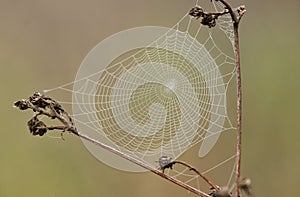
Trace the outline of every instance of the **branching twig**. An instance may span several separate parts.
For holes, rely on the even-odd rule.
[[[38,135],[43,136],[47,131],[54,130],[68,131],[82,138],[119,156],[129,161],[138,165],[143,168],[148,170],[161,177],[181,187],[202,197],[210,197],[209,195],[193,187],[162,172],[158,169],[156,169],[149,165],[144,163],[139,160],[116,149],[98,141],[87,136],[78,131],[74,125],[72,120],[68,113],[61,107],[59,103],[54,100],[39,93],[35,93],[27,99],[23,99],[14,103],[14,106],[22,110],[30,109],[37,113],[28,123],[30,131],[33,135]],[[63,125],[53,126],[48,126],[42,121],[38,119],[38,117],[43,115],[53,119],[57,119]]]
[[[206,25],[210,28],[215,26],[216,25],[216,21],[218,18],[219,17],[225,14],[229,13],[229,12],[226,8],[224,11],[220,12],[205,12],[201,7],[197,6],[190,10],[189,15],[190,15],[198,19],[200,18],[201,20],[201,24]]]
[[[208,183],[212,189],[218,190],[219,188],[218,186],[212,183],[213,182],[201,173],[195,168],[188,164],[182,161],[176,161],[178,160],[172,161],[172,158],[165,156],[163,156],[159,158],[159,162],[160,168],[164,173],[164,170],[168,168],[173,169],[173,167],[175,164],[179,164],[188,168],[189,170],[194,172],[201,177],[204,181]]]

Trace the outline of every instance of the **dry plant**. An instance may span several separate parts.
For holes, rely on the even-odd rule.
[[[252,196],[250,189],[251,180],[248,178],[241,178],[241,150],[242,128],[242,94],[241,73],[240,62],[239,39],[239,32],[238,30],[240,21],[246,10],[244,6],[234,9],[224,0],[214,0],[221,2],[224,6],[224,10],[221,12],[207,12],[202,8],[198,6],[195,7],[190,10],[189,15],[200,20],[200,23],[211,28],[215,26],[219,17],[226,14],[230,14],[233,23],[234,35],[234,49],[236,61],[237,95],[237,144],[236,153],[237,157],[236,162],[236,190],[234,194],[231,193],[227,187],[221,187],[215,184],[195,168],[185,162],[179,161],[173,161],[172,158],[165,156],[159,157],[158,162],[160,167],[157,169],[133,157],[105,144],[89,137],[78,130],[76,128],[71,117],[56,100],[37,92],[28,98],[20,100],[15,102],[13,105],[21,110],[25,110],[29,109],[33,111],[35,115],[27,123],[31,134],[42,136],[49,131],[56,130],[61,131],[62,138],[65,131],[73,134],[121,157],[144,168],[161,177],[199,196],[206,197],[231,197],[233,196],[240,197],[241,189],[248,196]],[[206,193],[183,182],[164,173],[166,168],[172,170],[174,165],[180,165],[186,167],[204,180],[209,186],[211,193]],[[49,126],[39,118],[44,116],[56,120],[61,124],[54,126]]]

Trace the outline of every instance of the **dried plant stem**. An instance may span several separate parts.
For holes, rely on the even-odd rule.
[[[142,162],[135,158],[121,152],[120,151],[109,146],[93,139],[75,130],[74,131],[70,131],[81,138],[86,140],[115,154],[129,161],[138,165],[143,168],[148,170],[161,177],[167,180],[172,182],[177,185],[197,195],[203,197],[210,197],[210,195],[206,194],[206,193],[191,186],[166,174],[165,174],[159,170],[154,168],[147,164]]]
[[[224,5],[225,11],[217,13],[211,12],[205,12],[201,7],[197,6],[190,10],[189,14],[197,19],[201,18],[201,24],[206,25],[210,28],[216,26],[216,19],[220,16],[229,13],[231,17],[233,23],[234,41],[234,48],[236,64],[237,84],[237,143],[236,150],[237,148],[236,169],[236,197],[240,197],[240,190],[238,186],[240,181],[241,161],[241,154],[242,132],[242,95],[241,72],[240,59],[239,38],[239,34],[238,30],[240,21],[245,12],[245,6],[240,6],[237,10],[233,10],[230,4],[225,0],[214,0],[220,2]]]
[[[66,130],[78,136],[83,139],[88,141],[98,146],[115,154],[129,161],[138,165],[143,168],[148,170],[161,177],[193,193],[202,197],[209,197],[211,196],[205,193],[200,190],[198,190],[191,186],[164,173],[159,170],[154,168],[147,164],[142,162],[141,161],[122,152],[116,149],[98,141],[89,137],[89,136],[85,135],[73,128],[67,128],[63,126],[56,126],[54,127],[47,127],[48,130]],[[185,166],[189,167],[199,175],[203,178],[204,176],[196,170],[188,165],[186,163]],[[210,181],[211,186],[216,189],[216,186],[214,186]],[[209,180],[205,178],[206,181],[209,182]],[[185,163],[181,162],[179,162],[183,164]]]
[[[39,93],[35,93],[33,96],[28,99],[23,99],[14,103],[15,106],[22,110],[30,109],[37,113],[29,122],[30,122],[29,126],[30,130],[33,135],[38,135],[43,136],[47,131],[58,130],[63,132],[67,131],[102,148],[115,154],[133,163],[138,165],[143,168],[148,170],[161,177],[199,196],[204,197],[209,197],[211,196],[193,187],[162,172],[158,169],[156,169],[145,163],[112,147],[98,141],[82,133],[75,128],[72,120],[68,113],[54,100]],[[42,115],[46,116],[52,119],[56,119],[62,123],[62,125],[54,126],[46,126],[42,121],[38,120],[38,116],[42,116]]]
[[[236,193],[237,197],[240,197],[240,193],[238,185],[239,185],[240,178],[241,164],[241,154],[242,134],[242,94],[241,75],[240,61],[239,44],[238,29],[238,25],[233,25],[237,27],[234,28],[235,36],[235,44],[236,56],[237,76],[237,109],[238,113],[237,122],[238,122],[237,129],[238,134],[237,137],[237,152],[236,171],[236,185],[237,185],[236,189]]]
[[[245,12],[245,9],[242,5],[239,9],[239,15],[236,14],[233,10],[231,6],[224,0],[218,0],[226,7],[224,8],[228,9],[231,16],[233,22],[234,36],[234,48],[236,61],[237,87],[237,149],[236,170],[236,197],[240,197],[240,190],[238,186],[239,184],[241,172],[241,154],[242,134],[242,91],[241,72],[240,59],[239,38],[239,33],[238,29],[239,27],[239,23],[241,18]]]
[[[176,164],[180,164],[188,168],[192,171],[193,171],[198,175],[206,182],[214,189],[217,190],[219,189],[217,185],[216,187],[216,185],[212,183],[212,181],[205,176],[195,168],[188,164],[184,162],[180,161],[175,161],[171,163]]]

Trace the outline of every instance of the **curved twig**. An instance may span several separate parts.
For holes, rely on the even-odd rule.
[[[205,176],[203,175],[205,174],[200,173],[197,169],[186,163],[181,161],[175,161],[172,163],[176,164],[180,164],[188,168],[190,168],[188,169],[194,172],[198,175],[211,186],[211,188],[215,189],[216,190],[220,189],[219,188],[217,185],[213,184],[213,182]]]

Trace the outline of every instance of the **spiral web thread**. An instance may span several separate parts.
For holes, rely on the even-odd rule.
[[[176,159],[194,145],[203,143],[204,140],[228,130],[235,129],[228,117],[226,105],[226,94],[230,83],[235,74],[235,64],[232,47],[233,41],[233,34],[231,20],[229,15],[225,15],[219,18],[216,27],[209,29],[186,14],[181,20],[168,31],[155,40],[146,47],[134,49],[116,58],[108,65],[89,75],[64,85],[43,91],[49,93],[60,91],[73,94],[73,101],[60,101],[61,104],[76,106],[78,110],[72,114],[75,124],[83,125],[88,134],[109,145],[153,166],[157,166],[156,162],[160,156],[166,155]],[[233,185],[232,179],[235,166],[234,161],[235,153],[231,152],[218,160],[208,168],[203,170],[205,175],[224,165],[229,165],[228,179],[226,185]],[[173,169],[165,171],[171,175],[199,188],[201,184],[201,179],[186,168]],[[228,49],[222,50],[216,39],[220,34],[225,34]],[[213,2],[214,7],[218,12],[224,8],[217,2]],[[212,147],[203,151],[202,156],[206,155]]]

